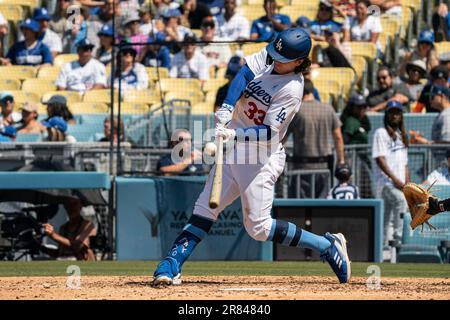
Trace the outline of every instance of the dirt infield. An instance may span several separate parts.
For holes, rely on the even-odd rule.
[[[162,299],[166,300],[173,299],[268,299],[384,299],[392,300],[397,299],[450,299],[450,279],[428,278],[382,278],[380,289],[369,289],[366,284],[367,278],[353,277],[351,284],[339,285],[334,277],[271,276],[213,276],[205,277],[191,276],[184,278],[182,285],[165,288],[153,288],[149,286],[150,277],[136,276],[82,276],[80,289],[68,289],[65,277],[0,277],[0,299],[111,299]]]

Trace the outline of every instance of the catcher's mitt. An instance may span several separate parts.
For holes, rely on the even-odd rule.
[[[432,185],[427,189],[418,184],[409,182],[405,185],[402,190],[408,204],[409,209],[412,219],[410,225],[413,230],[418,226],[421,225],[423,231],[423,224],[427,224],[431,229],[437,229],[427,221],[434,215],[428,213],[429,205],[429,198],[433,198],[437,199],[434,195],[430,193],[430,190],[433,185]]]

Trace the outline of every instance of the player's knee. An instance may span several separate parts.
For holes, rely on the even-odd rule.
[[[245,218],[244,221],[244,226],[249,236],[255,240],[260,241],[266,241],[268,237],[273,219],[270,216],[269,218],[262,221],[256,221],[250,218]]]

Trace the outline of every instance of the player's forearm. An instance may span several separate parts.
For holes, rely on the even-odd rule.
[[[224,101],[224,104],[234,107],[247,85],[255,76],[251,70],[246,64],[240,70],[231,83]]]

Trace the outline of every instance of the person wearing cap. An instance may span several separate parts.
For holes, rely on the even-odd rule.
[[[264,0],[263,6],[265,11],[266,15],[257,19],[252,23],[251,28],[250,35],[250,39],[254,40],[265,41],[269,41],[273,39],[280,32],[290,27],[292,23],[288,15],[276,13],[277,9],[277,4],[276,0]]]
[[[229,89],[231,83],[237,74],[244,63],[244,60],[239,56],[235,55],[230,59],[228,63],[227,68],[225,75],[225,77],[228,81],[226,84],[219,88],[216,95],[215,103],[214,105],[216,110],[220,108],[224,101]]]
[[[450,143],[450,88],[443,86],[434,86],[431,92],[431,106],[436,110],[440,110],[439,115],[435,119],[432,126],[432,143]]]
[[[180,24],[180,20],[181,14],[178,9],[169,9],[163,13],[164,29],[162,32],[165,36],[165,41],[170,42],[182,42],[187,35],[192,34],[192,31],[188,28]],[[177,53],[181,50],[176,44],[169,46],[172,53]]]
[[[406,71],[407,77],[399,80],[404,83],[408,89],[412,98],[412,102],[416,102],[419,98],[422,91],[425,85],[420,81],[427,77],[426,65],[423,60],[415,60],[407,63],[406,67]],[[410,108],[413,109],[414,107]]]
[[[370,122],[368,118],[366,113],[368,108],[366,100],[361,94],[355,92],[349,99],[346,107],[343,111],[340,118],[343,125],[342,130],[345,145],[346,144],[368,144],[368,135],[371,128]]]
[[[114,88],[119,89],[119,81],[121,81],[122,96],[125,95],[127,90],[144,90],[148,88],[148,75],[144,66],[136,61],[136,57],[137,53],[133,46],[128,46],[123,48],[117,56],[117,60],[121,59],[120,64],[121,69],[117,68],[114,77]],[[110,79],[108,76],[108,86],[111,87]],[[117,61],[117,66],[119,66],[119,61]]]
[[[219,14],[214,16],[217,34],[220,38],[225,39],[231,41],[248,40],[250,37],[250,24],[248,20],[242,15],[236,12],[236,6],[237,8],[236,0],[225,0],[224,5],[224,10]]]
[[[207,58],[209,68],[213,67],[217,70],[219,68],[226,67],[228,62],[231,57],[231,52],[230,48],[228,44],[218,43],[213,42],[222,40],[215,35],[215,25],[214,20],[209,18],[205,18],[202,24],[201,28],[202,34],[200,40],[209,43],[200,45],[201,51]]]
[[[122,26],[125,30],[124,35],[119,37],[119,42],[124,41],[128,43],[146,43],[148,39],[148,35],[141,34],[140,29],[140,18],[137,12],[131,12],[125,16],[123,21]],[[142,59],[141,54],[143,47],[142,45],[136,45],[132,48],[137,52],[138,60],[139,61]]]
[[[72,135],[67,134],[68,126],[67,122],[61,117],[57,116],[54,116],[41,122],[43,126],[47,129],[47,134],[46,141],[57,142],[70,142],[72,143],[77,141]]]
[[[42,41],[50,50],[53,56],[54,57],[62,52],[62,42],[61,38],[56,33],[49,29],[49,25],[50,17],[46,8],[35,8],[33,14],[33,19],[38,22],[40,26],[40,30],[38,40]]]
[[[336,6],[336,9],[331,2],[327,0],[320,0],[319,7],[316,19],[311,22],[308,27],[311,35],[311,38],[317,41],[326,41],[325,30],[331,30],[336,33],[340,34],[342,30],[342,24],[337,22],[333,20],[334,15],[334,11],[340,10]]]
[[[372,112],[377,112],[381,111],[385,109],[388,102],[393,100],[400,101],[406,108],[413,99],[410,94],[409,90],[404,83],[394,83],[393,71],[386,66],[383,66],[378,69],[377,73],[378,89],[372,90],[367,98],[367,101],[370,108],[369,111]]]
[[[157,30],[156,25],[156,21],[153,21],[152,16],[152,14],[150,6],[148,3],[145,3],[139,7],[138,11],[141,21],[140,28],[139,26],[140,33],[145,35],[149,35]]]
[[[15,43],[8,51],[6,58],[1,58],[0,61],[2,65],[7,65],[11,64],[16,65],[21,65],[36,66],[40,67],[53,64],[53,57],[48,47],[40,41],[38,39],[40,29],[37,21],[30,19],[26,19],[19,25],[24,37],[24,40]]]
[[[0,93],[0,100],[1,114],[3,125],[14,125],[20,121],[21,117],[20,113],[15,112],[14,109],[15,105],[14,98],[11,92],[7,91],[4,91]]]
[[[60,117],[64,119],[67,123],[72,124],[77,124],[73,115],[70,111],[67,105],[67,100],[65,96],[56,94],[51,96],[48,100],[43,102],[47,107],[47,120],[53,117]]]
[[[0,128],[0,142],[10,142],[15,141],[17,135],[17,131],[15,127],[10,125],[6,126],[4,126]]]
[[[169,72],[169,76],[173,78],[194,78],[198,79],[202,82],[209,80],[209,70],[207,62],[206,64],[207,59],[205,55],[203,55],[197,47],[197,38],[193,35],[186,35],[183,42],[182,50],[174,56],[171,62],[171,67]]]
[[[93,58],[93,52],[94,45],[87,39],[80,41],[77,46],[78,60],[64,64],[55,82],[58,90],[67,90],[83,92],[90,90],[101,89],[106,88],[107,81],[106,80],[106,73],[105,66],[97,60]]]
[[[335,26],[331,25],[324,30],[324,35],[325,41],[329,44],[324,49],[321,44],[317,44],[314,48],[312,54],[313,60],[313,66],[328,67],[341,67],[352,68],[351,62],[351,47],[345,44],[341,43],[340,36],[340,29]]]
[[[27,102],[22,107],[22,116],[21,125],[17,128],[18,134],[40,134],[44,133],[46,129],[38,120],[38,109],[37,105],[33,103]]]
[[[205,18],[211,18],[212,20],[212,15],[207,5],[196,0],[185,0],[180,7],[181,15],[182,13],[181,20],[181,24],[189,28],[194,29],[200,29],[203,22]]]
[[[113,15],[115,12],[115,31],[117,37],[122,31],[121,27],[125,12],[122,12],[120,6],[121,0],[105,0],[100,7],[100,11],[95,15],[91,15],[87,18],[86,22],[88,27],[87,30],[87,37],[89,40],[96,48],[99,47],[99,40],[98,33],[102,28],[105,24],[112,25],[113,23]]]
[[[359,42],[370,42],[376,44],[377,47],[380,53],[381,51],[381,45],[378,40],[380,34],[383,30],[379,16],[369,14],[369,8],[371,4],[369,0],[358,0],[356,6],[356,16],[345,19],[343,26],[344,42],[356,41]]]
[[[431,103],[432,99],[431,94],[433,87],[436,86],[449,87],[449,71],[446,66],[440,65],[433,68],[430,72],[429,77],[430,81],[426,84],[422,91],[413,111],[418,113],[423,112],[424,108],[427,113],[432,112],[440,112],[440,110],[434,109]]]
[[[170,51],[166,45],[160,44],[165,41],[165,35],[159,31],[158,33],[149,36],[148,41],[148,45],[144,47],[142,55],[143,57],[141,63],[147,67],[162,67],[170,69],[171,64]]]
[[[431,30],[425,29],[427,30],[422,30],[420,34],[419,34],[417,47],[411,52],[406,53],[400,66],[399,73],[402,76],[404,76],[406,72],[406,67],[407,63],[416,60],[421,60],[425,62],[426,66],[426,71],[430,73],[431,69],[439,65],[439,62],[436,50],[434,46],[434,32]]]
[[[113,46],[114,42],[113,34],[112,29],[112,25],[105,24],[102,28],[98,33],[99,39],[100,37],[100,46],[96,52],[96,59],[105,65],[105,66],[110,64],[112,59]]]
[[[402,235],[402,224],[401,215],[406,213],[408,210],[407,204],[402,191],[403,186],[410,181],[410,175],[408,165],[408,140],[405,127],[403,114],[404,108],[400,102],[394,100],[388,102],[386,108],[384,118],[384,127],[377,129],[374,134],[372,146],[372,158],[374,162],[372,166],[376,189],[376,197],[384,200],[384,245],[386,249],[390,240],[400,240]]]

